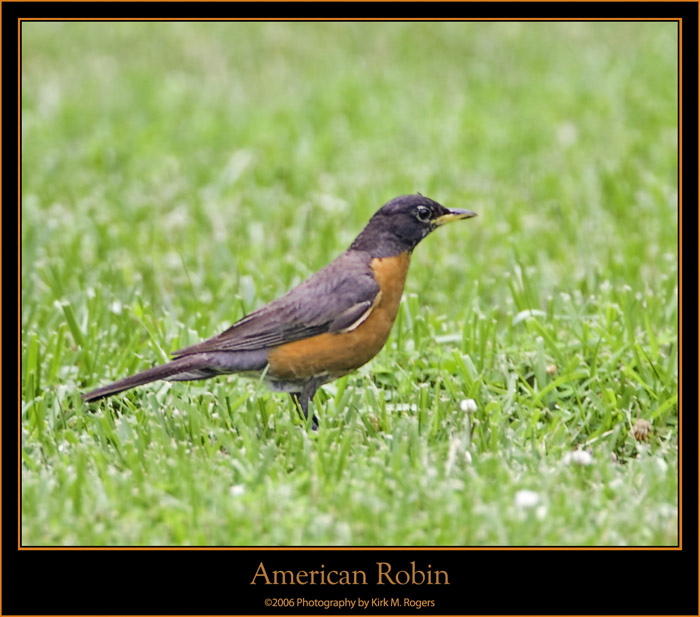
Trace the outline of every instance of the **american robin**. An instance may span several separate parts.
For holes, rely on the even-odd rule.
[[[420,241],[439,226],[452,221],[474,217],[476,213],[466,210],[450,210],[421,194],[396,197],[378,210],[347,251],[286,294],[246,316],[219,335],[175,352],[172,361],[91,391],[82,397],[88,403],[160,379],[183,381],[204,379],[223,374],[237,373],[262,378],[270,389],[290,393],[304,417],[308,419],[308,405],[321,385],[352,372],[372,359],[381,349],[387,340],[398,310],[413,250]],[[311,426],[316,430],[319,422],[314,415]]]

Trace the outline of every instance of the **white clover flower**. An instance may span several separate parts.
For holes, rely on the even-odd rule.
[[[462,411],[468,414],[473,414],[477,409],[476,402],[472,399],[465,399],[460,402],[460,407]]]
[[[531,508],[537,505],[540,501],[540,497],[538,493],[534,491],[526,489],[521,490],[517,491],[514,497],[514,502],[517,507],[522,508]]]
[[[233,485],[230,489],[230,495],[233,497],[237,497],[243,495],[245,491],[245,486],[241,484],[237,485]]]
[[[566,464],[572,463],[584,466],[592,464],[593,458],[589,451],[581,450],[577,450],[572,452],[566,453],[563,458],[563,462]]]

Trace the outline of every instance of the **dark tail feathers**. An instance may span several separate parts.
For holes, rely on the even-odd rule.
[[[167,379],[193,368],[193,358],[182,358],[166,364],[151,368],[139,373],[94,390],[83,395],[84,402],[92,402],[121,392],[144,384],[163,379]]]
[[[83,395],[83,401],[88,402],[95,401],[144,384],[163,379],[177,381],[183,381],[204,379],[227,373],[262,371],[267,364],[267,353],[265,349],[239,352],[219,352],[188,355],[176,359],[166,364],[148,369],[142,372],[94,390]]]

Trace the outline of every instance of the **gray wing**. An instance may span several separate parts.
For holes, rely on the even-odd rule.
[[[381,290],[369,265],[370,259],[366,252],[348,251],[286,294],[246,316],[222,333],[205,341],[177,351],[173,355],[177,358],[192,354],[211,351],[238,351],[264,349],[329,332],[340,332],[352,327],[372,308]]]

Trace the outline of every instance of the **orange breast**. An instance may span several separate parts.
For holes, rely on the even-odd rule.
[[[306,339],[285,344],[272,349],[268,352],[269,376],[283,380],[304,379],[326,373],[331,380],[348,373],[358,368],[373,358],[381,349],[387,340],[397,314],[410,262],[410,253],[406,252],[394,257],[372,259],[371,266],[381,290],[381,299],[366,319],[357,327],[349,332],[337,333],[327,333]]]

